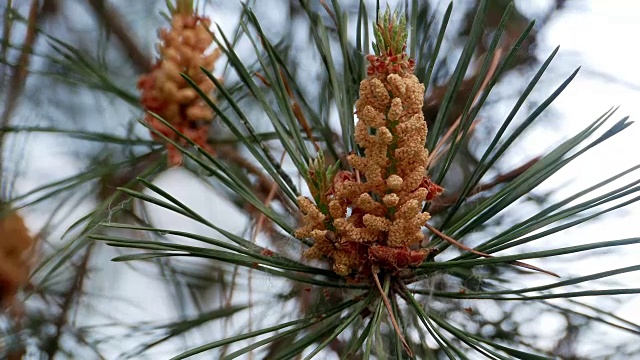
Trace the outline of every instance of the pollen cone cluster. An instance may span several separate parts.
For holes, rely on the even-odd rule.
[[[30,263],[28,256],[34,242],[32,238],[29,236],[28,231],[21,217],[17,213],[12,213],[0,219],[0,305],[7,306],[11,304],[19,288],[26,283],[30,269]]]
[[[355,128],[355,139],[358,146],[363,149],[362,155],[350,154],[347,159],[353,170],[338,172],[333,178],[330,190],[323,196],[314,196],[316,203],[304,196],[298,199],[303,216],[303,226],[295,232],[297,237],[314,239],[314,245],[304,254],[309,258],[329,257],[332,261],[334,272],[344,276],[354,273],[360,276],[366,275],[374,265],[380,268],[400,269],[419,265],[430,252],[426,249],[414,249],[423,240],[422,227],[431,216],[422,210],[424,201],[438,195],[440,188],[432,186],[426,175],[428,154],[425,147],[427,128],[422,109],[425,88],[413,74],[413,61],[406,56],[404,43],[406,36],[392,36],[398,33],[406,33],[406,29],[387,13],[378,28],[377,34],[379,53],[366,57],[369,62],[368,77],[360,83],[360,97],[355,104],[358,121]],[[310,174],[319,172],[315,169]]]
[[[199,67],[212,71],[215,62],[220,54],[219,49],[208,52],[213,40],[207,30],[211,23],[209,19],[195,15],[192,6],[185,6],[189,1],[178,0],[178,8],[172,13],[171,28],[159,30],[160,42],[158,46],[159,58],[150,72],[141,76],[138,81],[138,87],[141,92],[141,103],[146,110],[156,113],[178,130],[207,151],[212,151],[207,142],[207,134],[214,113],[180,74],[185,73],[206,93],[211,93],[215,86]],[[170,139],[182,145],[187,145],[185,141],[152,115],[147,113],[144,118],[152,127]],[[182,159],[180,151],[167,142],[169,165],[178,165]],[[159,136],[152,134],[159,141]]]

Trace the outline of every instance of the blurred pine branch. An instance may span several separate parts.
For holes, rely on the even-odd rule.
[[[107,250],[101,243],[120,249],[114,261],[130,265],[131,271],[162,280],[176,309],[175,316],[154,323],[106,324],[103,329],[125,328],[122,338],[137,336],[140,340],[134,349],[117,349],[120,357],[140,358],[169,343],[176,359],[205,352],[223,358],[260,356],[273,359],[336,355],[342,358],[466,358],[481,355],[488,358],[578,358],[582,351],[576,344],[587,328],[597,324],[638,336],[640,326],[615,314],[616,295],[640,293],[630,284],[607,282],[611,277],[640,270],[637,265],[617,264],[612,270],[581,274],[544,259],[638,244],[638,238],[530,247],[533,241],[559,233],[637,201],[638,180],[628,180],[640,166],[597,178],[598,183],[557,202],[550,201],[535,188],[572,161],[631,125],[626,117],[610,126],[614,108],[554,149],[512,169],[499,169],[501,159],[517,151],[524,133],[538,124],[557,96],[570,84],[578,72],[571,73],[543,102],[531,98],[559,49],[539,64],[533,53],[542,26],[567,4],[556,0],[535,27],[511,2],[496,0],[439,8],[435,2],[407,1],[400,5],[399,20],[407,22],[407,52],[415,62],[415,76],[427,89],[422,112],[429,131],[425,146],[430,153],[425,187],[443,195],[426,199],[420,206],[432,216],[422,242],[401,250],[389,250],[394,261],[429,250],[416,267],[383,268],[377,275],[337,274],[332,269],[335,258],[311,261],[300,254],[315,242],[309,238],[295,239],[293,233],[301,224],[298,195],[312,196],[319,206],[331,196],[337,180],[367,179],[353,172],[348,157],[369,155],[354,139],[359,114],[353,114],[361,81],[367,77],[367,61],[372,39],[379,43],[387,38],[374,36],[375,23],[384,4],[369,8],[365,1],[285,1],[289,13],[279,38],[273,38],[269,21],[258,12],[260,1],[238,7],[239,25],[230,32],[212,25],[210,37],[223,54],[223,67],[179,68],[173,75],[182,90],[193,90],[213,116],[181,125],[161,111],[144,114],[139,109],[153,110],[136,94],[131,77],[153,70],[151,59],[124,18],[127,8],[108,1],[81,1],[116,42],[100,42],[91,54],[81,40],[48,29],[43,19],[65,13],[65,3],[32,1],[29,12],[9,1],[5,9],[1,57],[5,71],[11,70],[8,86],[2,72],[5,104],[2,124],[3,216],[16,209],[47,209],[51,213],[41,233],[41,256],[28,283],[23,284],[24,314],[3,319],[3,356],[16,349],[49,356],[108,358],[105,349],[118,342],[96,327],[77,325],[74,314],[100,298],[84,288],[92,272],[100,270]],[[19,100],[43,112],[25,85],[27,73],[32,80],[108,97],[110,107],[134,111],[117,126],[54,122],[35,126],[21,119]],[[6,140],[27,136],[53,135],[79,145],[77,152],[87,166],[73,175],[19,192],[7,184],[19,177],[12,168],[20,153],[4,146]],[[241,232],[227,230],[234,220],[217,213],[213,219],[172,195],[174,189],[157,186],[158,177],[167,170],[166,148],[182,156],[181,167],[193,173],[211,192],[247,217],[247,228]],[[495,99],[490,96],[510,72],[538,67],[505,119],[491,124],[486,118]],[[562,315],[565,327],[549,347],[540,333],[527,333],[509,313]],[[512,266],[528,260],[564,277],[556,282]],[[91,211],[67,220],[66,211],[74,196],[92,199]],[[176,223],[182,216],[217,234],[178,230]],[[193,2],[182,0],[169,3],[169,16],[193,11]],[[151,213],[160,207],[172,213],[175,223],[161,221]],[[496,305],[503,315],[498,318],[482,316],[485,304]],[[480,127],[496,128],[492,136],[472,144]],[[633,343],[623,348],[602,349],[612,355],[634,352]],[[213,120],[204,142],[193,133]],[[14,26],[26,26],[26,36],[16,43]],[[603,307],[580,300],[585,296],[602,298]],[[68,228],[61,237],[53,229],[63,224]],[[102,57],[113,47],[121,57]],[[208,1],[197,9],[208,16]],[[279,288],[262,285],[273,282],[286,284]],[[37,66],[29,66],[29,58],[37,59]]]

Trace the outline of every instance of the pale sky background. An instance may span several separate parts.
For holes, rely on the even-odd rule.
[[[572,136],[613,106],[622,106],[608,124],[612,125],[623,116],[629,115],[632,121],[640,121],[640,71],[638,65],[640,46],[635,37],[640,31],[640,1],[614,1],[595,0],[591,1],[569,1],[567,6],[580,5],[576,11],[566,10],[555,16],[539,35],[538,58],[544,58],[560,43],[561,49],[539,93],[548,94],[576,67],[582,65],[584,69],[552,106],[558,117],[547,121],[554,126],[537,127],[527,138],[527,146],[522,153],[523,161],[549,149],[560,141]],[[110,313],[118,303],[118,317],[131,323],[161,318],[171,319],[174,311],[168,294],[154,280],[141,276],[122,264],[107,262],[116,253],[110,249],[93,261],[107,271],[97,273],[90,279],[89,288],[93,295],[104,298],[94,304],[95,308]],[[640,124],[634,124],[620,134],[589,152],[542,185],[543,190],[562,185],[562,190],[556,196],[562,197],[578,191],[640,162]],[[245,225],[242,214],[219,197],[203,198],[207,190],[189,175],[177,170],[170,170],[155,182],[166,187],[178,198],[212,219],[222,216],[229,229],[241,232]],[[575,244],[640,236],[640,204],[636,204],[609,214],[598,221],[565,231],[562,235],[544,240],[541,244]],[[69,157],[49,157],[51,153],[63,152],[56,140],[45,136],[36,136],[42,146],[26,151],[26,159],[47,159],[30,163],[25,174],[28,180],[18,190],[23,191],[45,181],[70,175],[79,169],[70,166]],[[589,256],[586,262],[572,256],[571,273],[590,273],[638,263],[638,246],[624,248],[614,254]],[[617,310],[616,314],[635,322],[640,322],[640,308],[637,296],[619,297],[626,301]],[[237,7],[222,13],[218,7],[214,16],[227,29],[233,28]],[[172,219],[172,228],[211,235],[211,231],[182,220]],[[545,7],[548,1],[516,1],[517,5],[534,14]],[[93,309],[86,309],[78,317],[82,322],[99,323],[106,321]],[[117,347],[104,349],[114,356],[122,350],[135,344],[137,339],[118,341]],[[551,260],[545,267],[562,274],[565,263]],[[640,283],[640,274],[615,278],[632,285]],[[42,221],[41,214],[27,214],[34,228]],[[93,205],[85,203],[76,212],[83,213]],[[596,342],[602,339],[603,334],[595,332],[591,337]],[[173,346],[160,346],[156,351],[163,353]],[[624,179],[630,181],[639,177],[636,172]],[[553,327],[553,319],[540,325]],[[533,281],[548,282],[547,278],[541,277]],[[280,286],[275,280],[266,287]],[[128,303],[113,300],[124,297]],[[581,299],[588,303],[598,299]],[[52,175],[44,180],[42,174]],[[258,13],[268,17],[268,12]],[[116,278],[116,282],[106,280]]]

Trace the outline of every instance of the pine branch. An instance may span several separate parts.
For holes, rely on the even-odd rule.
[[[94,244],[92,243],[87,247],[81,261],[77,266],[75,270],[75,274],[73,282],[64,297],[57,318],[54,322],[55,329],[55,333],[53,337],[47,340],[46,344],[43,346],[43,350],[48,359],[53,359],[60,349],[61,344],[60,340],[64,332],[68,319],[69,313],[73,308],[73,303],[82,296],[83,288],[87,274],[89,261],[90,260]]]
[[[117,10],[108,4],[107,0],[87,0],[95,15],[107,31],[114,34],[124,49],[133,66],[141,73],[146,73],[151,69],[152,61],[139,46],[132,36],[132,32],[126,27],[124,23],[119,20],[123,18]]]
[[[483,192],[488,191],[501,184],[509,182],[515,179],[526,171],[538,161],[539,161],[541,157],[537,157],[518,167],[503,174],[497,176],[491,181],[477,185],[473,190],[466,195],[465,200]],[[438,214],[446,210],[451,206],[457,203],[460,199],[460,193],[452,194],[439,197],[427,208],[432,215]]]

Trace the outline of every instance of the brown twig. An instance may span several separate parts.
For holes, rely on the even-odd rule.
[[[1,125],[5,128],[17,104],[17,101],[23,90],[28,72],[32,50],[37,38],[37,31],[36,26],[38,19],[38,0],[32,0],[29,10],[27,21],[27,29],[23,45],[20,52],[13,75],[9,83],[9,92],[6,98],[5,109],[3,113]]]
[[[436,235],[440,237],[451,244],[463,250],[483,257],[490,258],[495,256],[488,254],[478,251],[467,246],[452,238],[441,232],[434,227],[429,224],[424,224],[428,229]],[[514,265],[532,270],[541,272],[558,278],[561,277],[557,274],[519,261],[508,262]]]
[[[336,26],[338,26],[338,23],[336,15],[334,13],[328,5],[325,0],[320,0],[320,3],[328,14],[332,19]]]
[[[12,76],[9,81],[8,87],[9,91],[5,99],[5,107],[0,120],[0,127],[4,128],[8,125],[12,115],[16,108],[18,100],[24,89],[29,67],[32,49],[37,37],[37,31],[36,26],[39,10],[38,8],[39,0],[32,0],[29,10],[28,17],[27,29],[23,45],[18,58],[16,67]],[[4,133],[0,133],[0,202],[2,202],[8,190],[5,185],[3,172],[4,164],[3,154],[4,150]],[[6,33],[10,32],[10,28],[5,28]]]
[[[428,169],[437,162],[437,161],[447,149],[443,146],[453,134],[454,130],[457,129],[460,124],[462,117],[462,113],[450,127],[443,137],[436,146],[429,156],[428,163]],[[493,56],[489,69],[486,74],[481,85],[478,90],[473,100],[472,105],[475,105],[480,95],[486,88],[490,80],[493,76],[496,70],[502,54],[502,48],[497,48]],[[472,125],[474,128],[477,124],[477,120]],[[461,134],[457,137],[456,141],[459,141]]]
[[[291,108],[294,115],[302,127],[317,152],[321,149],[313,136],[312,129],[309,124],[305,117],[301,107],[295,97],[286,79],[284,72],[280,69],[280,76],[281,78],[288,96],[291,102]],[[255,71],[254,75],[266,86],[270,88],[272,84],[260,73]]]
[[[262,227],[264,221],[267,217],[261,212],[257,220],[255,229],[253,234],[251,238],[251,242],[255,244],[258,235]],[[252,287],[253,269],[249,269],[248,278],[248,300],[249,306],[253,306],[253,294]],[[264,206],[268,207],[275,195],[278,188],[277,184],[274,182],[264,202]],[[251,311],[249,314],[249,327],[248,331],[251,332],[253,328],[253,317]],[[280,161],[281,166],[283,162],[287,153],[286,154],[286,150],[282,155]],[[249,351],[249,358],[253,360],[253,351]]]
[[[267,217],[261,212],[257,220],[253,235],[251,241],[254,243],[262,227],[264,221]],[[278,189],[277,183],[273,182],[265,200],[264,201],[264,205],[268,207],[275,196]],[[282,164],[284,160],[287,153],[284,151],[281,157],[280,162]]]
[[[313,136],[312,130],[303,112],[301,107],[295,97],[287,81],[286,80],[284,72],[280,69],[280,75],[283,82],[288,95],[291,101],[291,105],[294,115],[300,124],[303,128],[313,145],[316,151],[319,152],[321,148],[320,147]]]
[[[496,177],[492,180],[486,183],[476,186],[466,197],[471,197],[482,192],[489,190],[502,183],[508,182],[513,180],[519,176],[540,160],[540,155],[517,168]],[[459,193],[441,197],[435,200],[428,209],[431,215],[438,214],[457,202],[461,194]]]
[[[381,295],[383,301],[387,310],[391,322],[398,336],[402,343],[405,350],[410,358],[414,356],[400,328],[397,323],[390,303],[388,298],[381,285],[379,279],[377,275],[378,270],[374,266],[372,269],[372,273],[374,281]]]
[[[220,147],[216,149],[217,155],[232,162],[237,165],[243,168],[258,178],[259,186],[262,189],[269,189],[268,193],[264,201],[266,206],[276,198],[284,205],[288,207],[292,206],[290,202],[286,201],[286,197],[278,185],[266,176],[261,170],[239,154],[236,149],[232,148]],[[254,242],[259,232],[264,226],[268,226],[269,232],[274,233],[271,222],[264,223],[266,217],[261,212],[258,218],[256,227],[251,240]],[[235,280],[238,275],[238,268],[236,265],[232,275],[231,286],[228,293],[225,297],[224,307],[230,307],[235,289]],[[252,295],[251,280],[252,269],[249,269],[249,300],[251,304]],[[222,354],[226,353],[228,346],[222,348]],[[284,160],[285,152],[280,161],[280,165]],[[252,322],[252,318],[250,314],[250,325]],[[225,333],[226,331],[226,324],[225,325]]]
[[[2,36],[3,42],[2,40],[0,51],[0,60],[3,63],[7,63],[7,55],[9,47],[9,41],[13,27],[13,18],[10,13],[13,5],[12,0],[8,0],[5,8],[3,29]],[[0,85],[4,85],[5,78],[6,74],[3,70],[0,74]]]
[[[60,343],[60,339],[62,335],[64,326],[65,326],[68,320],[68,314],[74,301],[82,291],[89,261],[92,251],[94,243],[92,243],[88,246],[82,261],[78,266],[75,274],[74,281],[69,290],[64,297],[60,312],[55,322],[56,331],[54,336],[49,340],[44,348],[48,359],[53,359],[59,349]]]
[[[448,151],[452,143],[448,143],[438,150],[431,153],[428,160],[428,167],[430,168],[432,163],[433,164],[437,163]],[[477,119],[472,122],[469,128],[468,133],[469,134],[473,133],[478,124],[482,119]],[[459,133],[455,141],[458,142],[462,138],[463,134]]]
[[[152,66],[152,60],[146,56],[131,36],[133,32],[126,28],[124,24],[119,20],[124,18],[112,7],[108,6],[105,0],[87,0],[97,17],[107,31],[111,32],[117,38],[129,57],[133,65],[139,72],[144,73],[148,72]]]
[[[271,189],[276,183],[269,178],[263,171],[241,155],[236,149],[228,147],[220,147],[216,148],[217,155],[221,158],[226,159],[243,168],[249,173],[257,177],[259,187],[262,189]],[[295,212],[297,208],[289,201],[283,191],[276,185],[276,196],[273,198],[279,201],[291,211]]]

